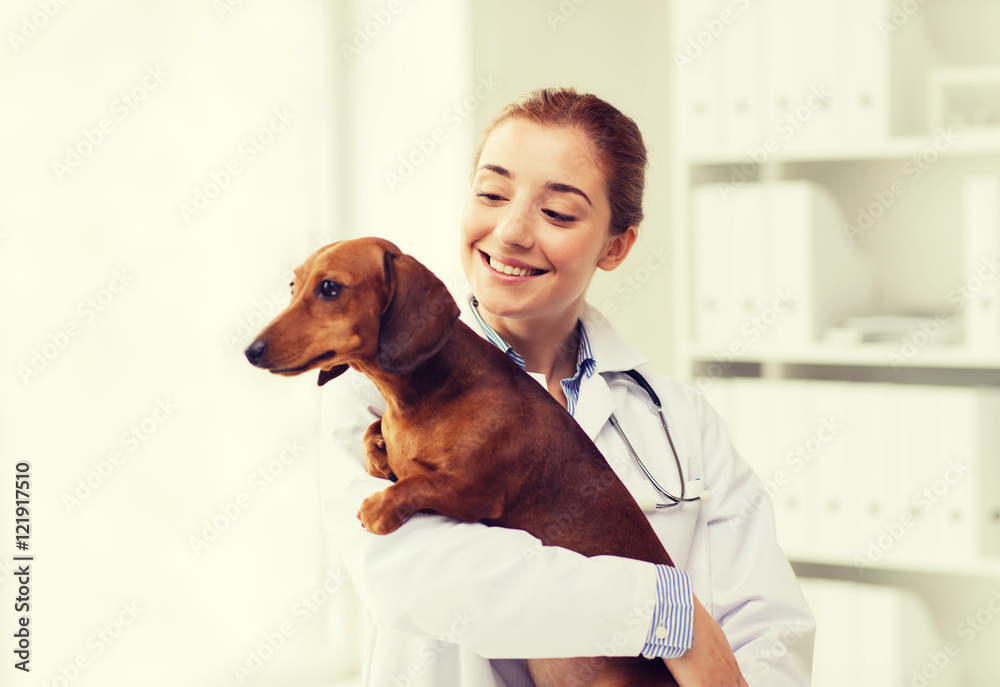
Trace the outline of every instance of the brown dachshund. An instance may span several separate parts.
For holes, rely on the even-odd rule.
[[[374,381],[387,405],[384,416],[369,427],[364,437],[367,471],[395,483],[364,500],[358,516],[369,531],[380,534],[392,532],[414,513],[430,511],[462,520],[525,530],[547,545],[558,545],[589,556],[608,554],[664,564],[673,564],[639,507],[585,432],[557,401],[504,353],[458,320],[459,310],[444,284],[420,263],[383,239],[367,238],[334,243],[317,251],[295,272],[292,301],[245,351],[251,364],[282,375],[295,375],[318,368],[320,386],[351,367]],[[662,660],[641,658],[530,659],[529,668],[536,684],[604,686],[677,685]]]

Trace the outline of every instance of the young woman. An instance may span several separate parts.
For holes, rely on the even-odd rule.
[[[488,127],[475,164],[460,230],[460,257],[473,294],[460,300],[463,320],[515,359],[573,414],[647,513],[677,569],[608,556],[587,558],[558,547],[543,547],[526,532],[459,522],[432,514],[414,516],[396,532],[383,537],[363,531],[355,516],[363,499],[387,484],[365,473],[361,437],[385,406],[374,386],[352,370],[324,389],[324,518],[370,617],[364,673],[365,685],[488,686],[532,685],[523,658],[640,654],[664,659],[682,687],[762,685],[769,687],[808,686],[815,624],[788,563],[775,541],[773,513],[758,479],[734,450],[723,422],[698,393],[647,369],[648,359],[626,345],[600,313],[585,303],[586,288],[596,269],[615,270],[633,248],[641,218],[647,151],[633,121],[599,98],[562,88],[533,91],[505,108]],[[679,496],[682,486],[673,451],[689,490],[711,490],[712,500],[693,499],[667,508],[647,508],[653,502],[671,503],[642,473],[612,418],[664,490]],[[673,444],[673,450],[649,396],[625,371],[639,370],[660,399]]]

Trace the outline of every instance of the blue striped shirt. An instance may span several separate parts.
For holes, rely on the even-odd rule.
[[[647,658],[675,658],[684,654],[693,644],[693,621],[694,599],[689,575],[683,571],[667,565],[656,565],[657,604],[653,610],[650,629],[641,654]],[[569,413],[573,415],[579,396],[580,384],[583,378],[592,376],[596,368],[596,363],[584,322],[578,321],[579,344],[576,373],[572,378],[561,380],[561,385],[566,395]],[[474,296],[470,300],[471,310],[487,339],[514,360],[521,368],[525,369],[524,359],[494,330],[487,324],[478,311],[478,303]]]
[[[579,395],[580,384],[583,377],[592,377],[596,366],[586,329],[580,320],[578,324],[579,343],[576,372],[574,377],[559,381],[567,398],[568,410],[573,416]],[[524,359],[494,330],[487,324],[478,311],[478,302],[473,296],[470,301],[471,309],[487,339],[505,353],[523,369],[525,369]]]

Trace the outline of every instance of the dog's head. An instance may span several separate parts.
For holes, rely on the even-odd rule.
[[[319,249],[294,271],[292,299],[288,307],[265,327],[244,353],[253,365],[281,375],[295,375],[318,368],[320,385],[343,373],[351,362],[375,363],[388,373],[403,374],[411,372],[439,351],[450,334],[460,311],[444,284],[431,272],[411,256],[402,254],[394,244],[379,238],[364,238],[334,243]]]

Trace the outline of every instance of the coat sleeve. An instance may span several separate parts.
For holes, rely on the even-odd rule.
[[[435,514],[416,514],[395,532],[381,536],[364,530],[356,516],[363,499],[391,484],[365,472],[362,437],[368,425],[382,415],[384,403],[375,387],[361,375],[351,370],[324,386],[321,442],[323,515],[327,530],[376,626],[463,645],[487,658],[570,657],[584,655],[637,656],[643,648],[651,622],[652,599],[656,596],[655,568],[652,564],[610,556],[585,557],[561,547],[542,547],[540,541],[523,531],[461,522]]]
[[[706,505],[712,588],[711,612],[725,632],[744,675],[751,686],[782,687],[806,687],[810,684],[815,622],[789,563],[777,542],[773,507],[761,481],[733,447],[728,430],[718,414],[699,392],[693,401],[701,422],[703,455],[706,481],[713,491],[713,499]]]

